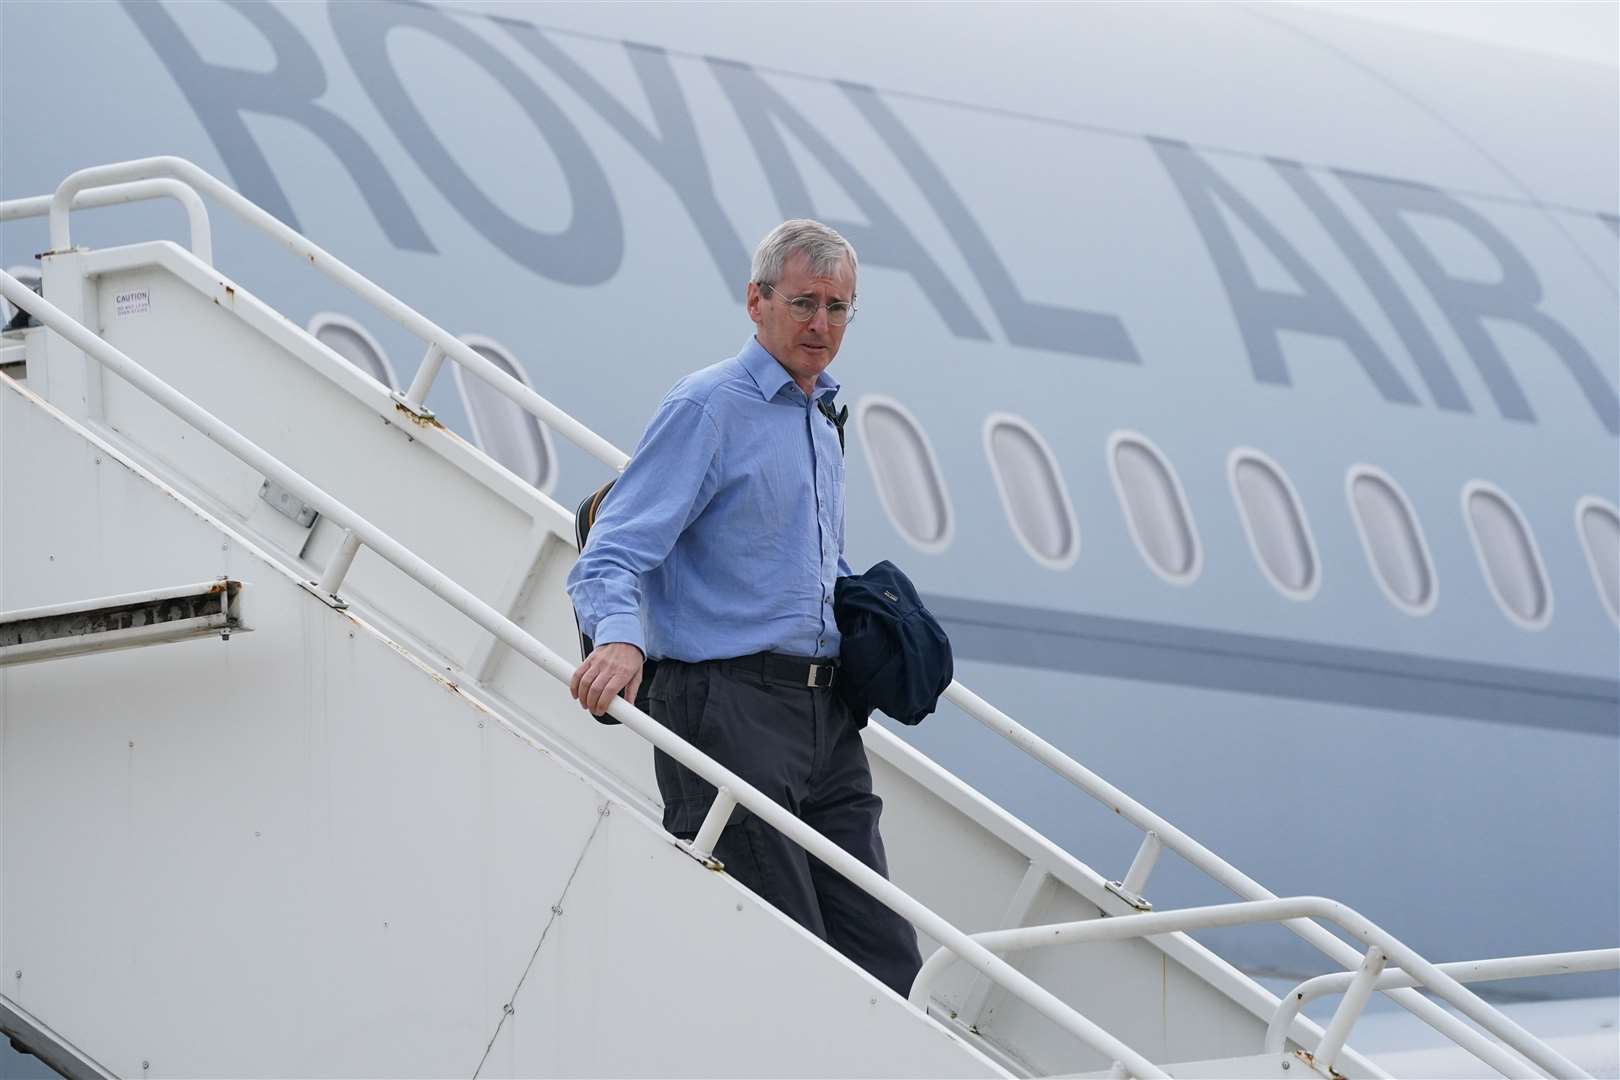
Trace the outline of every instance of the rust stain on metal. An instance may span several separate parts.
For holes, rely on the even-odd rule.
[[[408,418],[419,427],[428,428],[444,429],[444,425],[431,413],[426,415],[416,413],[401,402],[395,402],[395,409]]]
[[[1317,1070],[1314,1053],[1303,1050],[1296,1050],[1294,1055],[1313,1070]],[[1347,1080],[1344,1074],[1328,1066],[1327,1072],[1333,1080]]]

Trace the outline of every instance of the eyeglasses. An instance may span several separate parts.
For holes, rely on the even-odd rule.
[[[805,323],[813,319],[818,311],[825,307],[829,324],[835,326],[846,326],[855,315],[855,307],[852,302],[837,300],[824,305],[811,296],[799,296],[781,300],[788,308],[791,316],[796,322]],[[773,295],[778,295],[773,286],[765,283],[759,283],[759,287]]]

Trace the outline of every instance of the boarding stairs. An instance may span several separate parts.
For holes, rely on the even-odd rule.
[[[1137,859],[1115,880],[1049,841],[874,722],[866,732],[895,878],[887,882],[623,700],[611,709],[622,728],[591,724],[566,694],[578,647],[563,581],[575,556],[571,513],[441,425],[423,401],[448,360],[617,471],[625,454],[486,358],[188,161],[158,157],[79,171],[50,195],[0,204],[0,219],[48,217],[42,297],[0,273],[0,293],[43,324],[0,339],[0,771],[0,1029],[68,1075],[680,1075],[1380,1077],[1392,1071],[1352,1049],[1353,1026],[1372,993],[1384,993],[1501,1076],[1585,1076],[1577,1065],[1475,996],[1465,981],[1616,967],[1620,950],[1434,965],[1362,915],[1327,898],[1278,897],[958,683],[950,703],[1142,831]],[[738,805],[759,816],[917,926],[927,964],[905,1001],[734,883],[710,851]],[[205,198],[286,247],[302,272],[323,274],[420,338],[426,354],[409,389],[390,393],[215,267]],[[1188,935],[1202,928],[1270,922],[1317,946],[1332,970],[1279,1000]],[[71,210],[155,198],[180,201],[191,238],[91,250],[72,245]],[[696,840],[685,844],[662,832],[648,742],[712,781],[721,793]],[[1159,911],[1148,901],[1150,873],[1166,847],[1232,891],[1233,903]],[[1331,992],[1343,1000],[1325,1030],[1299,1013],[1308,999]]]

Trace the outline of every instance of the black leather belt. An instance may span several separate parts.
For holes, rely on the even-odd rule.
[[[836,661],[786,655],[765,652],[719,662],[727,667],[753,674],[770,683],[803,687],[827,688],[833,686],[836,678]]]

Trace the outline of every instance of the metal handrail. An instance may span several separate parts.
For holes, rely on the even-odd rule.
[[[1332,922],[1369,947],[1359,971],[1350,974],[1352,990],[1362,983],[1366,992],[1348,998],[1323,1037],[1317,1063],[1330,1067],[1386,960],[1392,960],[1424,986],[1553,1076],[1587,1077],[1579,1067],[1481,999],[1446,972],[1347,905],[1322,897],[1298,897],[1229,904],[986,932],[973,935],[974,940],[996,954],[1062,945],[1125,940],[1175,932],[1309,918]],[[942,948],[927,958],[914,981],[910,996],[912,1003],[926,1005],[933,980],[953,958]]]
[[[1620,949],[1603,949],[1436,964],[1437,969],[1462,983],[1581,973],[1620,969]],[[1319,997],[1344,992],[1351,987],[1356,972],[1337,972],[1306,979],[1285,995],[1268,1027],[1263,1048],[1266,1053],[1281,1052],[1295,1018],[1307,1003]],[[1405,970],[1390,969],[1377,976],[1373,990],[1416,987],[1421,981]]]
[[[347,533],[318,588],[334,590],[362,544],[560,682],[568,685],[576,667],[336,498],[207,411],[5,272],[0,270],[0,294],[250,466],[287,488]],[[954,951],[969,964],[1109,1060],[1120,1062],[1137,1078],[1163,1078],[1167,1075],[1149,1060],[973,940],[970,936],[866,865],[715,760],[620,697],[615,699],[608,712],[626,727],[716,787],[719,794],[710,815],[742,805],[879,902]],[[705,860],[707,851],[693,851]]]
[[[424,340],[429,346],[412,385],[399,399],[408,408],[425,415],[422,402],[448,355],[514,402],[617,471],[622,471],[629,458],[622,451],[396,298],[193,163],[177,157],[162,156],[84,169],[67,177],[50,200],[52,249],[66,250],[71,244],[66,207],[76,194],[92,187],[157,176],[182,179],[217,199],[240,218],[269,235]],[[1109,886],[1129,902],[1136,903],[1162,843],[1244,900],[1276,900],[1277,896],[1176,827],[1000,711],[955,680],[943,695],[980,723],[1143,830],[1144,842],[1124,881]],[[1386,995],[1436,1030],[1462,1045],[1479,1040],[1476,1031],[1415,991],[1392,988]],[[1353,967],[1361,961],[1355,950],[1306,918],[1282,924],[1338,963]],[[1503,1075],[1514,1076],[1523,1070],[1516,1059],[1491,1043],[1474,1052]],[[339,581],[348,564],[336,558],[327,575]]]
[[[1141,853],[1150,857],[1133,861],[1129,891],[1140,891],[1152,864],[1152,854],[1162,844],[1247,901],[1275,901],[1279,897],[1197,841],[956,681],[943,695],[976,720],[1145,832]],[[1496,1045],[1482,1040],[1474,1029],[1414,990],[1390,989],[1385,995],[1457,1044],[1466,1047],[1503,1076],[1524,1076],[1522,1063]],[[1309,919],[1291,919],[1281,924],[1337,963],[1353,969],[1363,958],[1351,947]]]
[[[86,209],[160,198],[173,198],[179,202],[187,214],[190,232],[190,250],[202,262],[213,265],[211,227],[206,208],[196,190],[177,178],[151,178],[80,188],[72,197],[70,209]],[[0,201],[0,221],[7,221],[48,216],[52,210],[55,196],[46,195]]]
[[[195,164],[179,157],[159,156],[82,169],[66,177],[49,200],[51,254],[71,250],[69,211],[80,191],[163,176],[178,180],[217,200],[240,219],[263,232],[417,336],[429,346],[425,364],[436,375],[439,359],[448,356],[615,471],[622,471],[629,457],[575,418],[516,379],[452,335]],[[416,380],[401,401],[418,414],[427,415],[423,401],[432,377]]]

